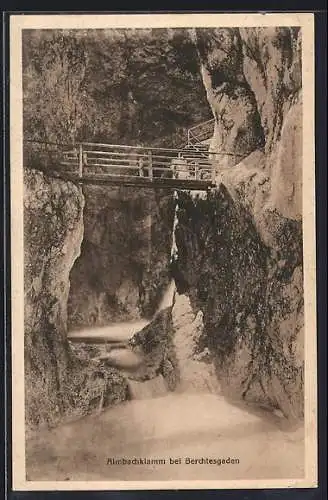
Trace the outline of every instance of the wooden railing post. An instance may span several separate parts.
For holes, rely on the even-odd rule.
[[[79,144],[79,178],[82,178],[83,176],[83,145],[81,144]]]
[[[149,177],[152,181],[153,177],[153,171],[152,156],[152,152],[150,149],[148,152],[148,159],[149,173]]]
[[[195,180],[198,180],[199,166],[197,162],[195,160]]]

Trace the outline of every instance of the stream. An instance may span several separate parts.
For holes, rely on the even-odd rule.
[[[89,415],[73,423],[64,425],[49,431],[42,431],[27,445],[27,476],[29,480],[75,481],[88,480],[188,480],[252,479],[299,478],[303,477],[303,429],[288,429],[285,420],[263,411],[256,412],[230,404],[220,396],[212,394],[169,393],[155,398],[129,401],[96,415]],[[139,464],[115,463],[115,460],[127,461],[137,459]],[[170,460],[177,460],[177,465],[171,465]],[[199,463],[192,463],[189,459],[198,459]],[[205,462],[212,459],[213,463],[200,463]]]
[[[271,412],[254,408],[243,403],[231,403],[219,394],[199,389],[191,391],[185,388],[173,392],[168,392],[163,378],[160,376],[146,382],[129,382],[132,399],[114,407],[87,416],[50,430],[41,430],[26,442],[26,471],[29,480],[67,481],[96,480],[191,480],[262,479],[301,478],[304,474],[304,431],[302,426],[291,428],[285,419]],[[78,331],[70,333],[69,338],[107,338],[115,345],[119,342],[125,342],[147,322],[139,321]],[[163,298],[159,311],[173,302],[174,287],[171,283]],[[114,347],[114,351],[125,351]]]

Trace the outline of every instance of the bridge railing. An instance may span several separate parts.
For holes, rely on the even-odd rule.
[[[132,175],[140,177],[156,178],[161,177],[185,178],[199,180],[205,177],[211,177],[212,165],[209,157],[201,157],[197,153],[182,149],[178,150],[165,148],[147,148],[139,146],[112,145],[88,143],[83,143],[78,146],[76,160],[79,164],[79,169],[80,175],[88,175],[92,173],[109,173],[112,175]],[[68,164],[72,161],[72,157],[67,157]]]
[[[163,177],[189,180],[210,181],[214,179],[216,167],[224,156],[229,155],[237,156],[233,153],[218,153],[199,151],[187,147],[179,149],[161,148],[149,148],[142,146],[119,145],[83,142],[74,145],[50,143],[34,141],[26,141],[24,151],[25,162],[36,168],[41,165],[45,168],[60,172],[74,175],[78,178],[84,179],[101,175],[121,177],[127,176],[132,177],[144,177],[150,180]]]
[[[190,128],[187,135],[188,137],[188,144],[191,145],[199,144],[213,136],[215,119],[214,121],[214,119],[215,118],[211,119],[196,125],[196,126]]]
[[[41,141],[33,140],[26,140],[23,144],[23,158],[24,164],[30,167],[38,168],[42,166],[44,168],[53,168],[59,165],[65,151],[69,152],[72,148],[72,144],[59,144],[52,142]]]

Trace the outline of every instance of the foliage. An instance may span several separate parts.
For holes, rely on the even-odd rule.
[[[196,51],[185,29],[112,29],[107,30],[25,30],[23,37],[24,132],[26,138],[58,142],[91,141],[98,142],[176,146],[184,144],[187,127],[211,117],[200,75]]]

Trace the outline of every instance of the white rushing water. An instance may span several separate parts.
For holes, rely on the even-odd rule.
[[[135,333],[139,331],[148,324],[148,320],[138,320],[136,321],[131,321],[125,322],[115,323],[101,327],[89,327],[82,329],[74,331],[69,332],[68,339],[72,341],[79,339],[79,341],[83,342],[87,340],[92,343],[92,338],[102,338],[106,341],[111,342],[123,342],[129,340]]]
[[[161,300],[158,308],[156,314],[162,310],[171,306],[172,306],[174,298],[175,290],[175,284],[174,280],[172,280],[166,289]]]
[[[152,321],[150,320],[140,319],[131,321],[114,323],[100,327],[88,327],[77,330],[73,330],[68,333],[68,339],[72,341],[87,342],[92,343],[92,339],[99,339],[98,342],[104,341],[111,342],[127,342],[135,333],[139,331]],[[162,310],[172,305],[175,291],[175,282],[172,280],[166,289],[161,300],[155,315],[159,313]]]

